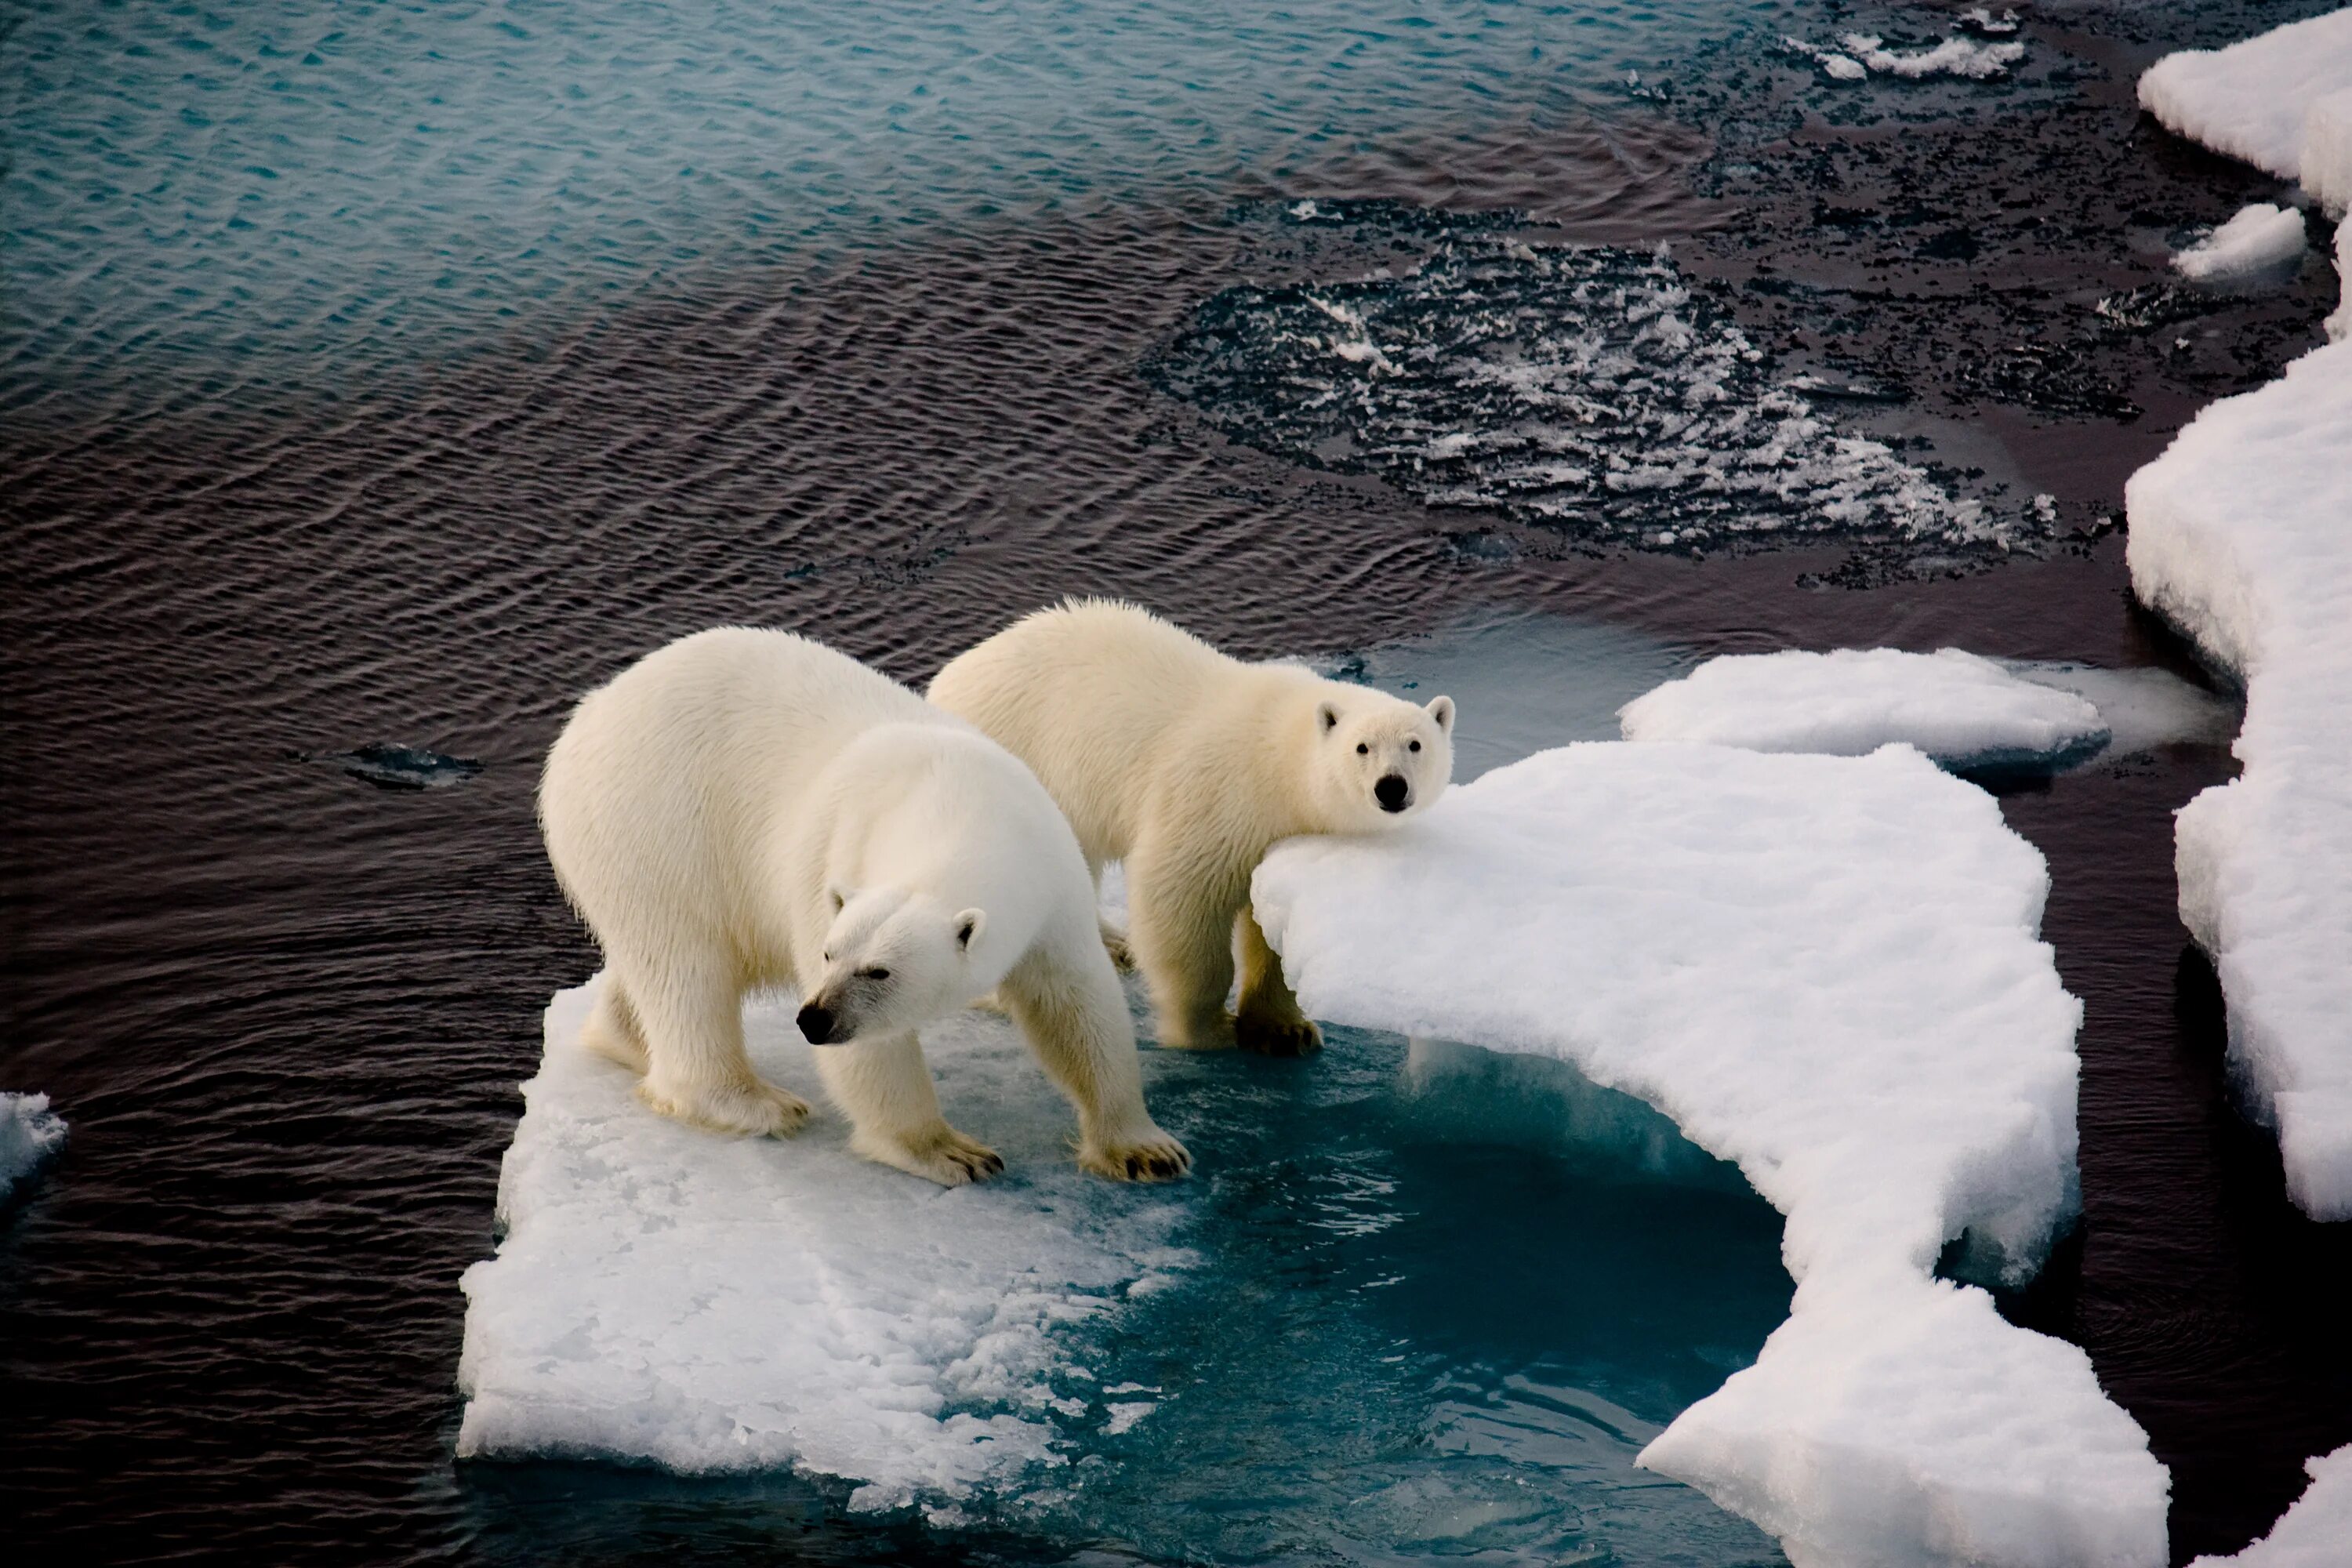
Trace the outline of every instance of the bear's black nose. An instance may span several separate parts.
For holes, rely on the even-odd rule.
[[[812,1044],[824,1044],[828,1042],[835,1024],[835,1016],[831,1010],[814,1003],[802,1006],[796,1016],[796,1022],[804,1037]]]
[[[1401,812],[1405,808],[1409,788],[1407,781],[1401,775],[1391,773],[1381,777],[1375,784],[1374,791],[1377,801],[1383,810],[1390,813]]]

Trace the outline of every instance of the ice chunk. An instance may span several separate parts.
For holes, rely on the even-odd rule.
[[[2022,58],[2026,50],[2022,43],[1979,44],[1962,37],[1947,38],[1930,48],[1905,54],[1886,48],[1879,37],[1850,33],[1841,36],[1840,43],[1847,53],[1874,73],[1888,74],[1907,79],[1920,79],[1940,74],[1972,79],[1986,79],[2004,74],[2009,67]]]
[[[2245,206],[2224,224],[2172,258],[2175,268],[2194,281],[2215,281],[2239,278],[2279,268],[2302,256],[2306,245],[2303,213],[2294,208],[2258,203]]]
[[[1905,53],[1886,47],[1883,37],[1851,32],[1839,37],[1840,52],[1784,36],[1782,47],[1815,59],[1832,79],[1858,82],[1875,73],[1916,81],[1938,75],[1981,80],[2000,77],[2025,56],[2025,46],[2021,42],[1979,43],[1965,37],[1948,37],[1929,47]],[[1981,9],[1963,15],[1961,21],[1985,33],[2008,34],[2018,30],[2013,13],[1999,21]]]
[[[2234,748],[2243,775],[2200,795],[2178,816],[2177,859],[2182,919],[2216,963],[2228,1005],[2231,1047],[2257,1111],[2277,1122],[2292,1197],[2317,1219],[2352,1219],[2352,342],[2336,342],[2306,353],[2269,386],[2210,405],[2126,485],[2129,570],[2137,595],[2245,684],[2247,709]]]
[[[49,1110],[49,1099],[44,1094],[0,1093],[0,1202],[6,1202],[16,1187],[61,1149],[67,1138],[67,1123]]]
[[[2313,1484],[2265,1537],[2230,1557],[2201,1556],[2189,1568],[2222,1568],[2225,1563],[2243,1568],[2341,1568],[2352,1555],[2352,1446],[2305,1461]]]
[[[1728,656],[1710,659],[1683,679],[1659,687],[1621,709],[1622,733],[1628,740],[1702,742],[1762,751],[1861,755],[1890,742],[1907,742],[1946,764],[1967,768],[2064,765],[2101,749],[2110,736],[2097,709],[2081,695],[2021,678],[1990,660],[1955,648],[1922,655],[1881,648]]]
[[[821,1118],[793,1141],[721,1139],[646,1112],[624,1070],[581,1051],[575,1038],[593,992],[562,992],[547,1010],[545,1053],[502,1170],[499,1205],[507,1233],[495,1258],[470,1268],[460,1384],[469,1399],[457,1445],[460,1456],[562,1455],[647,1459],[686,1472],[784,1466],[862,1482],[852,1506],[883,1508],[953,1499],[1052,1457],[1051,1442],[1068,1425],[1138,1419],[1056,1392],[1055,1380],[1077,1368],[1085,1323],[1188,1263],[1168,1241],[1181,1210],[1165,1192],[1104,1183],[1079,1173],[1069,1154],[1070,1115],[1006,1022],[968,1013],[927,1032],[926,1046],[949,1114],[1007,1157],[1009,1174],[988,1185],[942,1190],[851,1156],[839,1119]],[[788,1012],[764,1003],[746,1015],[754,1061],[776,1081],[809,1085],[814,1073]]]
[[[2006,827],[1996,802],[1903,746],[1850,758],[1603,742],[1546,752],[1456,788],[1420,820],[1379,839],[1303,838],[1278,845],[1254,879],[1255,908],[1308,1011],[1325,1019],[1558,1058],[1664,1110],[1702,1148],[1731,1161],[1787,1218],[1782,1256],[1799,1286],[1789,1319],[1757,1362],[1675,1419],[1642,1458],[1778,1533],[1797,1563],[1853,1562],[2156,1564],[2165,1561],[2168,1479],[2130,1417],[2106,1400],[2080,1350],[2006,1324],[1982,1289],[1933,1278],[1947,1244],[1964,1237],[1991,1273],[2027,1277],[2074,1205],[2075,1033],[2082,1014],[2036,934],[2048,879],[2039,853]]]
[[[2333,136],[2345,122],[2347,83],[2352,83],[2352,7],[2283,26],[2217,51],[2179,51],[2158,60],[2138,80],[2140,105],[2176,133],[2289,179],[2303,179],[2314,107],[2329,100],[2319,127],[2322,136]],[[2349,194],[2336,184],[2342,146],[2332,142],[2319,149],[2319,184],[2305,183],[2307,190],[2339,213]]]

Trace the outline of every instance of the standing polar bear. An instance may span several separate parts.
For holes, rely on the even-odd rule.
[[[782,632],[728,627],[687,637],[652,654],[583,700],[551,751],[541,791],[541,817],[557,879],[602,945],[607,970],[583,1044],[642,1073],[638,1094],[655,1110],[719,1131],[790,1134],[808,1116],[808,1104],[758,1077],[746,1056],[740,1016],[746,990],[776,983],[794,987],[826,1092],[852,1122],[858,1154],[950,1186],[1001,1171],[999,1156],[944,1121],[917,1038],[917,1028],[995,989],[1080,1117],[1079,1163],[1100,1175],[1147,1181],[1182,1174],[1190,1157],[1147,1113],[1125,996],[1099,939],[1092,883],[1070,829],[1034,775],[1003,749],[891,680],[814,642]]]
[[[1248,906],[1250,877],[1271,844],[1292,835],[1384,829],[1433,802],[1450,782],[1454,703],[1442,695],[1423,707],[1292,666],[1244,664],[1134,605],[1107,601],[1074,601],[1031,616],[947,664],[928,689],[930,701],[970,721],[1028,763],[1067,816],[1093,872],[1113,858],[1126,862],[1130,944],[1155,1002],[1161,1045],[1306,1055],[1320,1047],[1319,1030],[1304,1016]],[[1242,973],[1237,1016],[1224,1013],[1238,933]]]

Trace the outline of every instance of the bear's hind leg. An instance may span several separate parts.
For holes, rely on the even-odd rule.
[[[596,1001],[580,1033],[580,1045],[591,1053],[618,1064],[642,1078],[650,1063],[636,1016],[617,977],[608,973],[601,983]]]
[[[1130,941],[1154,1005],[1160,1045],[1173,1048],[1229,1049],[1235,1042],[1225,1004],[1234,978],[1233,940],[1234,911],[1246,899],[1247,873],[1203,875],[1174,855],[1144,848],[1129,859]]]
[[[911,1033],[815,1048],[814,1056],[828,1095],[852,1123],[851,1151],[864,1157],[950,1187],[1002,1173],[1003,1163],[994,1152],[959,1132],[944,1121],[917,1036]]]
[[[752,1135],[790,1135],[806,1121],[810,1108],[804,1100],[761,1079],[751,1067],[742,1042],[740,989],[726,977],[704,971],[669,973],[650,984],[632,980],[625,988],[646,1049],[648,1070],[635,1091],[642,1101],[659,1113],[717,1131]]]
[[[1235,921],[1242,954],[1240,994],[1235,1021],[1235,1038],[1243,1049],[1273,1056],[1299,1057],[1318,1052],[1323,1044],[1319,1029],[1304,1013],[1282,974],[1279,958],[1272,950],[1251,909],[1245,904]]]

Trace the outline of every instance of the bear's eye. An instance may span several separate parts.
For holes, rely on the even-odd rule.
[[[1409,742],[1409,752],[1418,752],[1423,749],[1420,742],[1416,739]]]
[[[1360,742],[1356,749],[1357,752],[1360,755],[1368,753],[1369,749],[1368,744]]]
[[[877,966],[859,972],[861,978],[872,981],[886,981],[891,976],[888,968]]]

